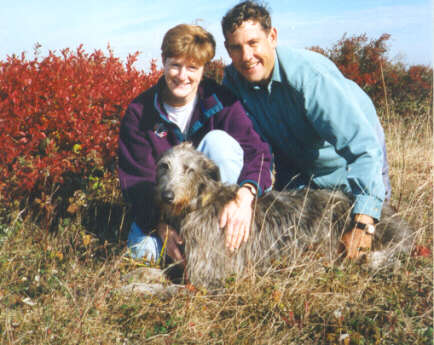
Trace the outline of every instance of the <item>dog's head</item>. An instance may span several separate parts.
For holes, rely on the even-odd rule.
[[[190,143],[182,143],[165,152],[157,162],[156,181],[156,198],[157,202],[161,208],[173,215],[178,215],[191,209],[195,209],[198,204],[198,200],[210,184],[220,181],[220,173],[218,168],[214,162],[201,153],[194,149]]]

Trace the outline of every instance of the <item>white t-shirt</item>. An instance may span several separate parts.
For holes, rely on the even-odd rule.
[[[190,102],[184,105],[179,107],[175,107],[163,102],[163,105],[167,113],[169,120],[177,125],[181,131],[185,134],[189,127],[194,110],[198,100],[198,95]]]

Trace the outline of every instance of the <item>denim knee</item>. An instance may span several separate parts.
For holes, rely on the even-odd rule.
[[[223,130],[213,130],[206,134],[196,149],[204,154],[209,158],[214,161],[219,168],[222,182],[233,184],[236,184],[244,164],[244,152],[241,146],[233,137]]]

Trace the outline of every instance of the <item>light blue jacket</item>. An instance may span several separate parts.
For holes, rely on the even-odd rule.
[[[330,60],[320,54],[311,51],[284,48],[276,50],[276,58],[271,81],[267,87],[256,86],[249,83],[231,65],[226,68],[223,84],[231,89],[242,101],[257,130],[272,148],[276,165],[276,188],[282,188],[286,186],[297,188],[311,184],[320,188],[339,188],[352,194],[355,198],[353,213],[367,214],[379,220],[385,195],[385,184],[382,174],[384,154],[383,150],[384,134],[372,102],[365,92],[354,82],[346,78]]]

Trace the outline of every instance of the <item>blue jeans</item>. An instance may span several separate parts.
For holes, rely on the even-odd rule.
[[[239,144],[234,138],[224,131],[220,130],[213,130],[206,134],[196,149],[203,153],[217,164],[219,168],[222,182],[232,184],[236,184],[244,163],[244,154],[243,150]],[[162,248],[162,242],[158,235],[152,235],[146,234],[134,221],[129,232],[127,243],[130,252],[130,256],[138,259],[143,258],[149,261],[153,260],[155,261],[159,258]]]

